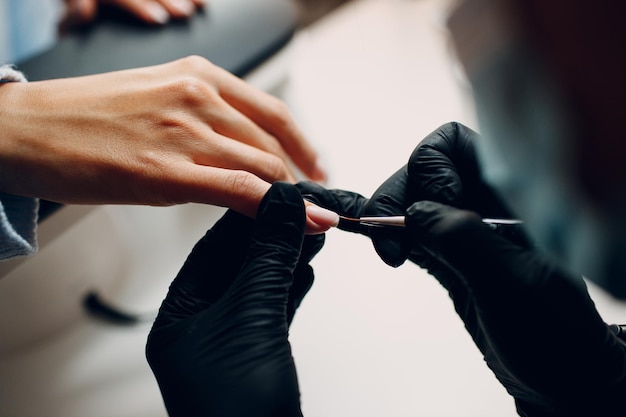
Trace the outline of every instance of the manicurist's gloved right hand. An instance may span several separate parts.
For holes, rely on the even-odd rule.
[[[458,313],[491,370],[515,400],[521,416],[619,416],[624,414],[620,398],[626,393],[626,350],[624,345],[610,330],[598,313],[581,276],[570,273],[535,249],[524,247],[491,230],[476,213],[429,201],[423,201],[412,204],[407,211],[406,223],[414,245],[408,258],[426,269],[447,289]]]
[[[487,217],[510,218],[511,214],[492,189],[482,180],[473,145],[480,137],[474,132],[456,122],[441,127],[420,142],[406,165],[384,182],[370,199],[342,190],[324,191],[309,183],[300,185],[316,203],[348,216],[406,215],[406,229],[357,228],[352,230],[370,236],[379,255],[389,265],[398,266],[408,259],[429,271],[449,292],[456,310],[488,365],[516,402],[520,416],[622,416],[621,399],[626,393],[626,350],[598,314],[581,277],[568,272],[538,251],[521,232],[512,239],[495,232],[481,220]]]

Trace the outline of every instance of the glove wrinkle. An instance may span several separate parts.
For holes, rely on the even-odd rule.
[[[239,270],[244,258],[251,239],[253,221],[247,217],[229,210],[196,244],[188,256],[186,261],[169,288],[171,296],[166,298],[163,302],[153,328],[158,329],[176,322],[185,317],[191,316],[208,308],[220,298],[230,286]],[[225,261],[216,269],[207,254]]]
[[[457,122],[451,122],[441,126],[422,140],[409,159],[408,168],[408,176],[422,193],[418,199],[430,200],[450,205],[457,208],[475,211],[483,217],[515,218],[511,211],[502,200],[483,179],[474,144],[480,140],[480,135],[471,129]]]
[[[245,277],[247,267],[252,269],[246,274],[255,276],[264,276],[264,269],[274,270],[285,269],[290,273],[294,271],[302,247],[306,215],[302,196],[294,186],[280,182],[273,185],[263,199],[259,207],[253,236],[248,255],[248,261],[244,262],[243,271]]]

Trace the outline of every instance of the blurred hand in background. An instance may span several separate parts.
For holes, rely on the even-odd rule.
[[[118,10],[122,13],[130,14],[139,20],[148,24],[163,24],[172,19],[184,19],[191,16],[206,3],[206,0],[65,0],[66,5],[66,9],[59,25],[61,33],[87,24],[91,22],[96,18],[99,8],[103,6],[110,6]]]

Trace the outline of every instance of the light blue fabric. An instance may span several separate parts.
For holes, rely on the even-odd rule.
[[[39,203],[38,199],[17,196],[0,192],[0,261],[22,256],[33,255],[37,250],[37,239],[36,232],[37,228],[38,208]],[[12,70],[10,66],[0,66],[0,79],[11,81],[25,81],[20,73]],[[0,49],[0,52],[9,52],[6,48],[4,50]],[[0,23],[0,28],[8,29]],[[1,12],[5,9],[0,9],[0,16],[3,16]],[[7,4],[3,3],[0,6],[4,7]],[[9,44],[5,41],[3,47]]]
[[[12,63],[12,59],[9,35],[10,31],[8,15],[8,2],[5,0],[0,0],[0,64]]]
[[[57,23],[63,4],[63,0],[0,0],[0,64],[17,63],[34,55],[52,46],[57,38]]]
[[[18,63],[52,46],[56,40],[56,26],[63,2],[62,0],[0,0],[0,65],[5,64]],[[17,196],[0,192],[0,261],[22,256],[34,254],[37,250],[36,228],[39,203],[37,199]]]
[[[39,201],[37,199],[17,196],[0,192],[0,260],[5,260],[20,256],[31,255],[37,252],[37,244],[36,233]]]

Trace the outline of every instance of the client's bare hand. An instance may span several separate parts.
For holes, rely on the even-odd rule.
[[[114,203],[158,205],[198,202],[226,206],[253,217],[259,203],[274,180],[296,181],[290,166],[290,160],[312,180],[325,180],[325,173],[319,168],[317,154],[296,126],[282,101],[257,89],[201,57],[189,57],[162,65],[90,76],[37,82],[0,84],[0,190],[14,194],[38,197],[63,203],[94,204]]]
[[[99,5],[111,5],[136,17],[142,21],[151,24],[161,24],[165,23],[172,18],[177,19],[186,18],[194,14],[197,9],[205,4],[207,0],[65,0],[66,6],[66,10],[60,24],[61,29],[65,30],[91,22],[95,18],[97,11]]]

